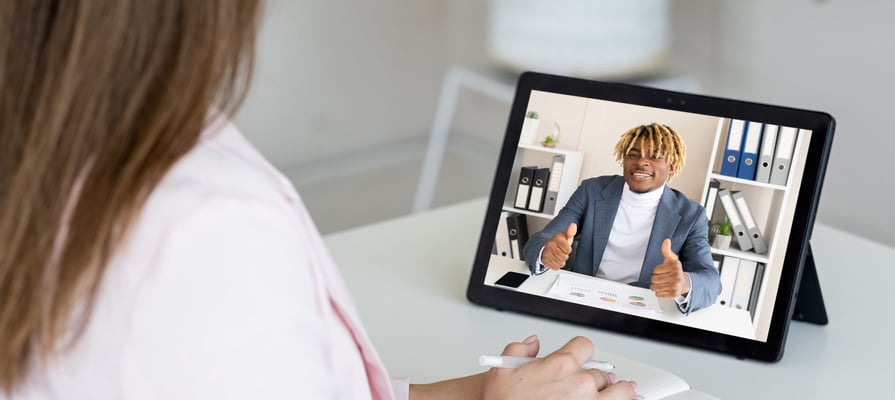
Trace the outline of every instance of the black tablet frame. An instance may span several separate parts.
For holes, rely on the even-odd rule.
[[[728,354],[738,357],[772,362],[779,361],[783,355],[789,322],[793,318],[800,286],[811,299],[799,299],[800,310],[795,317],[822,324],[827,321],[809,245],[835,128],[835,120],[831,115],[821,112],[656,89],[621,83],[609,83],[530,72],[525,72],[519,79],[495,176],[467,291],[467,298],[475,304],[544,317],[661,341]],[[794,217],[766,343],[681,325],[594,308],[540,296],[493,287],[484,283],[499,218],[511,175],[521,129],[530,94],[534,90],[685,112],[798,127],[812,131]]]

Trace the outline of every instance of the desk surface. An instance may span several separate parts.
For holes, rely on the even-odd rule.
[[[894,279],[895,249],[819,224],[811,240],[830,323],[826,327],[793,321],[782,360],[775,364],[736,359],[730,356],[473,305],[466,300],[465,292],[484,214],[485,201],[478,200],[333,234],[325,238],[343,274],[370,335],[392,376],[409,376],[413,382],[429,382],[483,371],[476,363],[478,355],[498,353],[505,344],[536,333],[542,340],[542,352],[552,351],[577,334],[589,337],[599,349],[669,371],[686,380],[692,387],[725,399],[750,399],[758,395],[779,398],[837,399],[858,397],[887,398],[890,365],[895,356],[895,346],[890,341],[895,335],[895,324],[886,312],[874,312],[874,307],[887,308],[881,296],[888,293]]]
[[[673,299],[656,299],[654,293],[647,289],[571,272],[570,271],[548,271],[538,276],[530,276],[516,291],[540,296],[555,297],[549,293],[557,277],[564,276],[578,281],[580,286],[589,286],[588,280],[597,285],[608,285],[623,289],[609,290],[613,292],[624,292],[649,298],[658,303],[662,311],[657,313],[645,313],[632,307],[609,307],[605,305],[592,303],[594,298],[586,300],[567,297],[563,300],[599,308],[609,309],[614,311],[701,329],[709,330],[750,339],[756,339],[755,329],[748,312],[718,305],[705,308],[686,316],[679,312]],[[492,255],[484,280],[484,284],[493,286],[497,279],[510,271],[529,274],[529,269],[523,261]]]

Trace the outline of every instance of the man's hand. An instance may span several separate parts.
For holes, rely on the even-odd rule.
[[[671,243],[670,239],[665,239],[662,244],[662,252],[664,256],[664,262],[656,266],[653,271],[650,289],[655,292],[657,297],[662,298],[675,298],[679,296],[684,296],[691,290],[689,278],[685,276],[679,257],[671,250]]]
[[[546,242],[541,257],[542,264],[549,269],[556,270],[563,268],[571,252],[574,237],[577,232],[577,224],[571,223],[566,231],[557,233]]]

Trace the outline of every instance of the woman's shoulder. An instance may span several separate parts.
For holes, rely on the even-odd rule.
[[[301,208],[300,200],[290,183],[249,144],[231,123],[207,130],[194,148],[174,164],[148,197],[130,231],[127,249],[140,253],[157,251],[167,243],[169,236],[199,215],[205,215],[214,210],[220,223],[226,226],[228,219],[241,219],[233,222],[244,222],[245,218],[255,215],[265,219],[272,215],[293,226],[312,225],[308,217],[299,212]]]
[[[264,158],[242,135],[234,125],[228,122],[222,122],[208,126],[196,146],[175,164],[153,192],[154,197],[174,196],[179,197],[187,196],[200,198],[217,197],[228,197],[278,203],[293,202],[299,198],[290,182]]]

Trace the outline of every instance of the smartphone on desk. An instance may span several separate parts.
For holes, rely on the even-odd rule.
[[[511,288],[518,288],[530,275],[526,274],[510,271],[505,274],[495,282],[495,285],[500,286]]]

